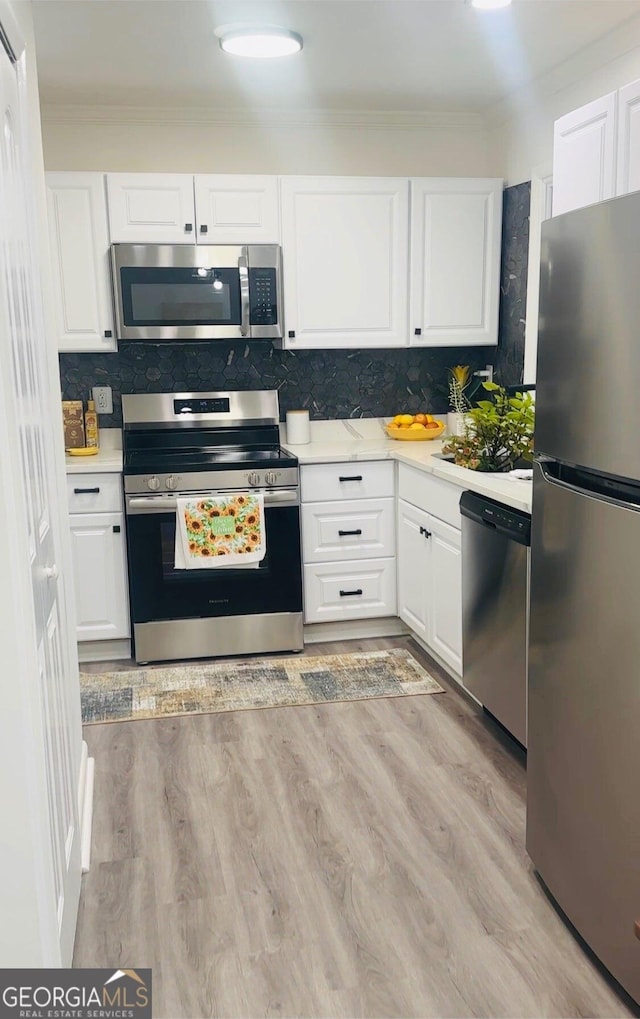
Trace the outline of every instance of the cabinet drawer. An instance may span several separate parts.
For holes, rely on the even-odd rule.
[[[351,462],[346,463],[303,465],[301,469],[301,496],[303,502],[311,502],[392,497],[394,493],[394,464],[390,461],[364,462]]]
[[[87,513],[118,512],[122,510],[122,482],[120,473],[99,474],[83,474],[67,474],[67,489],[69,513]]]
[[[346,501],[306,504],[302,508],[303,559],[307,563],[328,562],[357,559],[380,558],[395,555],[394,526],[394,499],[388,498],[352,502]]]
[[[459,530],[461,526],[459,503],[462,489],[456,485],[451,484],[400,463],[398,481],[398,497],[444,521]]]
[[[389,616],[396,615],[396,565],[394,557],[361,562],[353,561],[331,564],[313,564],[304,566],[305,621],[309,623]]]

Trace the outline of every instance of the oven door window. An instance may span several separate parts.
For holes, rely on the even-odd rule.
[[[175,536],[175,516],[171,514],[136,515],[127,518],[131,609],[134,622],[202,617],[212,617],[275,612],[299,612],[302,608],[299,507],[266,507],[265,514],[267,553],[257,569],[231,569],[176,570],[174,560]]]
[[[149,326],[209,325],[214,326],[240,325],[241,320],[240,280],[238,269],[172,268],[139,268],[127,267],[120,270],[124,326],[136,327]]]

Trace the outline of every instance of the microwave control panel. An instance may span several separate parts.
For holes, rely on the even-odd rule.
[[[249,279],[250,309],[250,321],[252,325],[278,325],[278,318],[276,272],[275,268],[253,268],[248,269]]]

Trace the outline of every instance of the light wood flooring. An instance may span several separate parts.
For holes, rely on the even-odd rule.
[[[524,754],[473,704],[456,691],[439,694],[94,725],[84,730],[96,767],[92,864],[83,882],[74,964],[83,967],[152,967],[155,1016],[167,1019],[221,1017],[620,1017],[640,1014],[613,986],[549,901],[535,875],[524,848],[525,798]],[[413,642],[401,638],[308,646],[309,655],[406,645],[446,687],[448,681]]]

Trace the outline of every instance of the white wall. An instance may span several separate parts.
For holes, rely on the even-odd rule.
[[[306,124],[297,119],[268,114],[263,125],[250,118],[244,123],[228,123],[199,111],[174,111],[168,121],[161,111],[138,111],[98,108],[52,107],[43,111],[43,136],[45,163],[47,170],[75,170],[271,173],[393,175],[451,175],[472,176],[497,175],[491,138],[484,124],[475,118],[372,114],[366,115],[309,113]]]
[[[553,146],[553,126],[556,119],[588,102],[640,77],[640,17],[636,17],[564,63],[544,78],[517,93],[491,111],[490,118],[493,122],[493,159],[510,186],[531,179],[533,167],[551,167]]]

